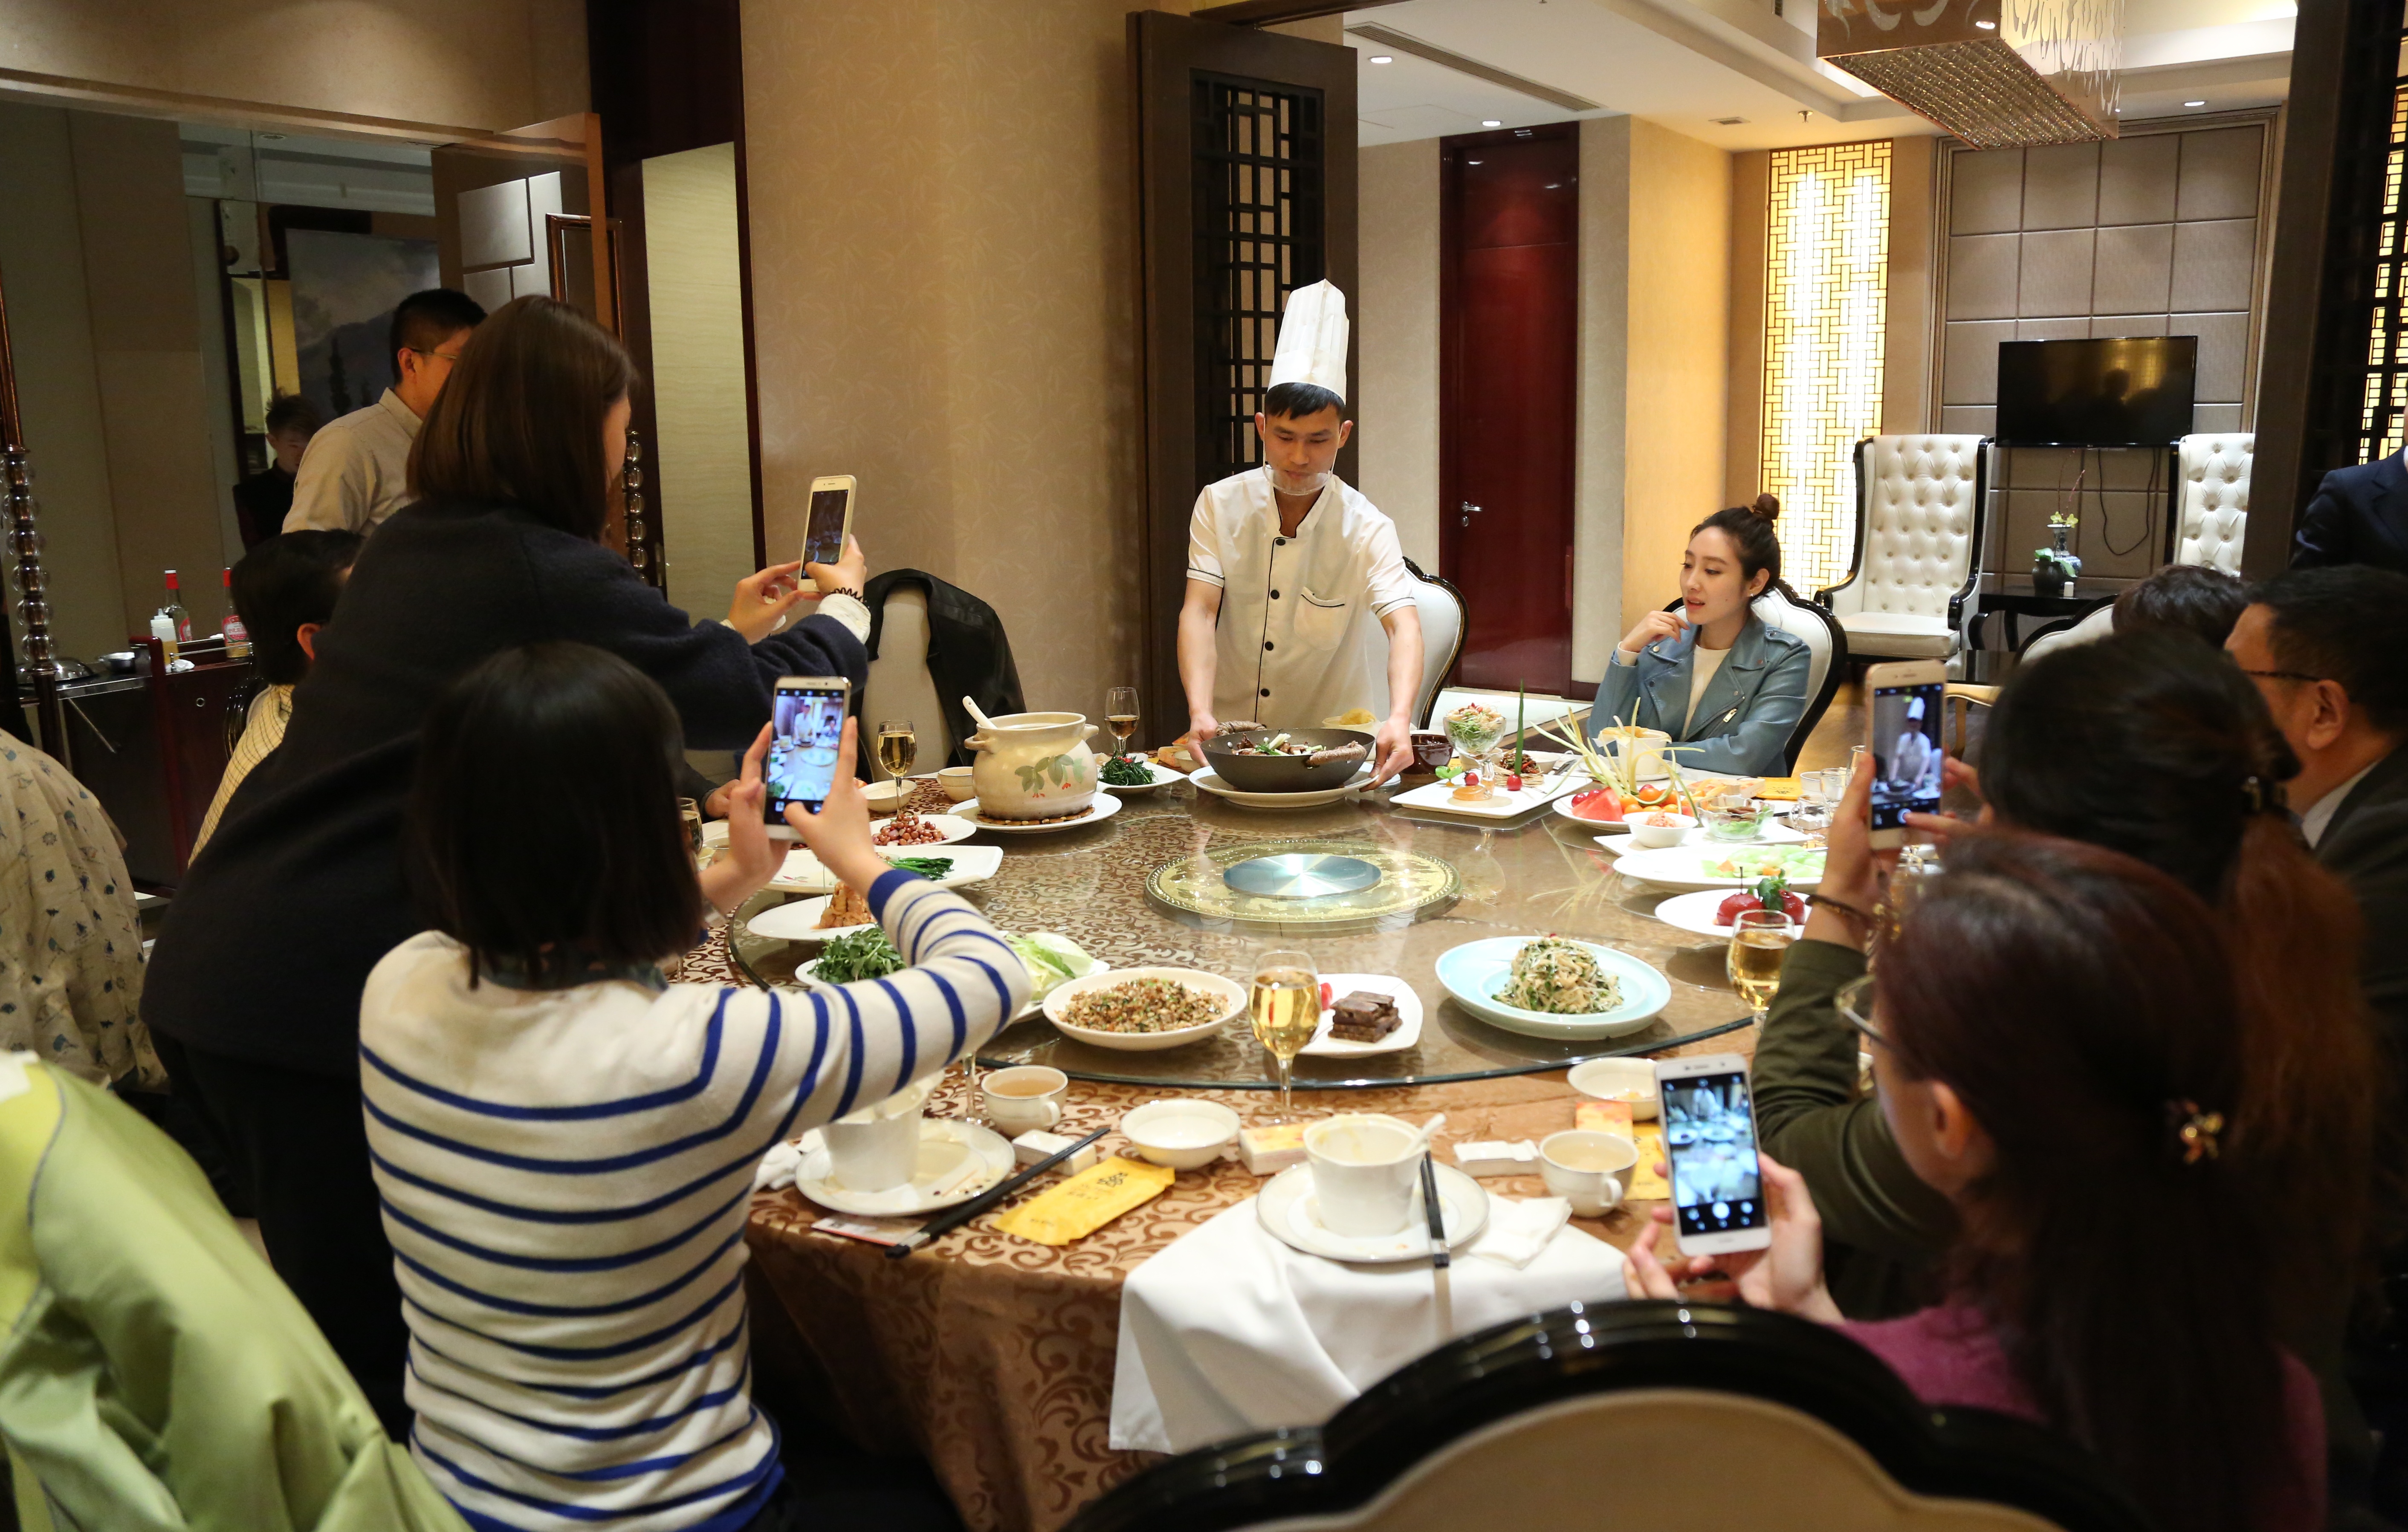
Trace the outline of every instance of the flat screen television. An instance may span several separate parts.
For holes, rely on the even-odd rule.
[[[2004,443],[2079,446],[2135,446],[2169,443],[2192,431],[2198,342],[2196,336],[2000,342],[1999,349],[1996,437]]]

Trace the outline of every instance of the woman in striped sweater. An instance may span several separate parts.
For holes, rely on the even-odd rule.
[[[412,873],[435,925],[381,960],[363,995],[360,1055],[367,1135],[411,1339],[408,1391],[416,1458],[476,1528],[645,1532],[784,1528],[797,1508],[781,1485],[777,1426],[750,1402],[742,1231],[754,1165],[768,1147],[934,1074],[996,1032],[1027,997],[1026,970],[971,907],[878,856],[853,769],[855,724],[847,723],[834,794],[818,815],[787,811],[824,866],[860,890],[912,967],[881,980],[812,994],[663,983],[653,961],[691,943],[708,904],[724,915],[763,885],[781,860],[761,827],[763,730],[732,793],[730,855],[695,878],[675,809],[678,719],[660,689],[624,661],[580,644],[543,644],[503,652],[463,678],[428,717],[410,814]]]

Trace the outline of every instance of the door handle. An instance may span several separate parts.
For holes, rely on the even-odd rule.
[[[1461,525],[1468,528],[1470,524],[1470,516],[1482,513],[1483,507],[1465,500],[1460,503]]]

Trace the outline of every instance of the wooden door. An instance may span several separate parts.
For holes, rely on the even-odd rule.
[[[1184,595],[1187,527],[1201,487],[1261,461],[1252,420],[1268,381],[1277,322],[1293,289],[1327,279],[1356,307],[1356,87],[1353,49],[1148,9],[1127,18],[1138,135],[1146,469],[1142,666],[1129,666],[1142,692],[1144,741],[1164,742],[1183,731],[1186,711],[1176,663],[1176,621]],[[1340,452],[1336,472],[1353,481],[1353,447]]]
[[[1441,569],[1464,593],[1468,621],[1458,681],[1467,686],[1565,694],[1570,685],[1578,269],[1578,156],[1574,124],[1445,139],[1441,158]]]

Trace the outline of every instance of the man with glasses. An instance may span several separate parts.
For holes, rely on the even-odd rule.
[[[334,530],[366,534],[407,501],[407,465],[412,442],[476,326],[486,317],[482,307],[460,292],[437,287],[411,294],[396,307],[390,324],[389,348],[395,360],[396,379],[374,404],[337,419],[317,431],[300,463],[282,531]]]

